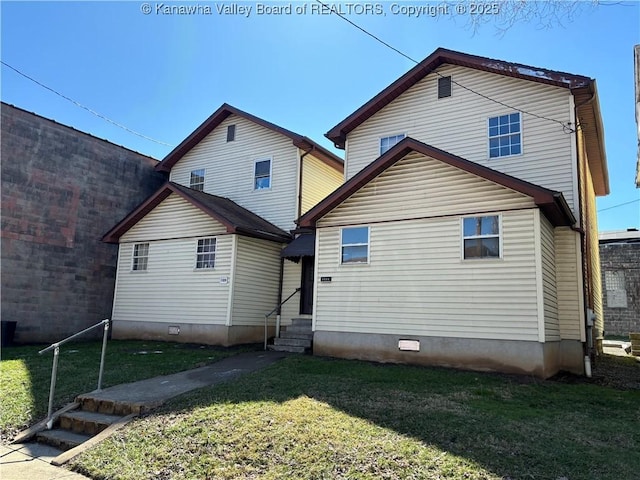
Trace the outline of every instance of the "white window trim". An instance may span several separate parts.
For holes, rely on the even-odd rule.
[[[146,273],[149,267],[150,249],[150,242],[134,242],[132,248],[131,255],[130,272],[135,274],[142,273]],[[136,245],[144,245],[147,244],[147,254],[146,256],[147,260],[146,269],[134,269],[135,258],[144,258],[140,256],[136,257],[135,253],[136,249]]]
[[[371,257],[371,243],[370,239],[371,233],[371,225],[354,225],[352,226],[346,226],[340,227],[340,234],[339,255],[338,262],[340,267],[360,266],[365,265],[369,265]],[[351,262],[343,263],[342,259],[343,241],[343,230],[352,228],[367,228],[367,262]],[[348,246],[359,246],[366,245],[363,243],[357,243],[352,244],[348,244]]]
[[[253,164],[252,177],[252,189],[257,192],[271,190],[273,186],[273,172],[272,174],[273,166],[273,157],[263,157],[254,160]],[[268,188],[256,188],[256,166],[258,162],[268,161],[270,162],[269,165],[270,166],[269,173],[269,178],[270,180]]]
[[[499,261],[503,260],[503,234],[502,213],[478,213],[480,214],[467,215],[460,217],[460,258],[461,262],[484,262]],[[483,257],[465,258],[464,253],[464,243],[465,239],[486,238],[492,238],[496,235],[477,235],[466,237],[464,235],[464,219],[469,218],[486,217],[490,217],[493,216],[498,216],[498,227],[499,231],[498,235],[499,243],[499,257]]]
[[[203,179],[202,186],[202,190],[200,191],[204,191],[204,188],[206,184],[206,168],[195,168],[190,170],[189,175],[189,188],[193,188],[193,186],[191,182],[191,176],[193,172],[202,170],[203,174],[202,175]]]
[[[521,111],[512,111],[508,113],[504,113],[496,114],[486,117],[485,127],[486,149],[486,156],[489,161],[494,161],[499,160],[505,158],[516,157],[520,156],[524,154],[524,146],[525,142],[524,135],[524,117]],[[520,154],[513,154],[495,157],[490,157],[490,142],[489,129],[489,119],[498,117],[510,114],[513,113],[520,113]]]
[[[204,237],[200,237],[195,240],[195,252],[193,268],[194,272],[210,272],[215,271],[217,267],[218,253],[218,244],[217,240],[218,240],[216,236],[208,236]],[[198,265],[198,245],[200,240],[205,240],[207,239],[211,239],[215,240],[215,249],[213,253],[214,255],[214,267],[204,267],[198,268],[197,263]]]
[[[396,144],[408,137],[408,135],[405,131],[404,133],[400,132],[402,133],[393,134],[382,136],[378,138],[378,152],[379,156],[383,155],[385,153],[381,153],[382,147],[381,143],[383,139],[400,136],[402,134],[403,138],[397,142],[396,143]],[[392,148],[394,147],[390,147],[389,150]]]

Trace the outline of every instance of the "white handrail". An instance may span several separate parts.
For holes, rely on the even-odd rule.
[[[101,390],[103,375],[106,349],[110,319],[105,319],[100,322],[60,341],[52,344],[48,347],[38,352],[40,355],[53,349],[54,353],[50,388],[47,419],[47,428],[51,429],[53,423],[51,419],[53,411],[53,401],[57,377],[57,370],[60,346],[104,324],[104,329],[98,382],[97,391]]]

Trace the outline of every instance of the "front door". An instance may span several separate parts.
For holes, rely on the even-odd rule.
[[[314,271],[314,257],[306,256],[302,258],[301,292],[300,303],[300,314],[312,314],[313,304],[313,293]]]

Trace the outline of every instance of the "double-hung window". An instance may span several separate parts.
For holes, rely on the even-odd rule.
[[[405,134],[399,134],[397,135],[389,136],[380,138],[380,156],[389,150],[396,144],[405,138]]]
[[[254,190],[267,189],[271,188],[271,159],[264,159],[255,161],[254,170]]]
[[[215,265],[216,245],[216,238],[210,237],[212,238],[204,238],[198,240],[196,258],[196,269],[213,269]]]
[[[146,271],[148,266],[149,248],[149,243],[134,243],[132,262],[132,271]]]
[[[341,264],[369,263],[369,227],[350,227],[341,229]]]
[[[501,258],[500,245],[500,216],[496,215],[490,216],[484,216],[466,217],[462,219],[463,239],[463,259],[489,258]]]
[[[489,158],[494,158],[522,154],[522,135],[521,116],[520,112],[513,113],[489,118],[488,123],[489,153]]]
[[[200,191],[204,191],[205,175],[205,169],[192,170],[190,176],[190,188]]]

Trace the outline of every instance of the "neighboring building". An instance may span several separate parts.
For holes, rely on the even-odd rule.
[[[158,171],[168,172],[170,181],[105,235],[105,241],[119,244],[119,259],[112,319],[114,338],[153,338],[226,345],[262,341],[264,334],[264,316],[278,304],[282,294],[280,284],[301,286],[303,270],[300,265],[289,262],[285,270],[280,251],[293,237],[289,230],[295,229],[295,219],[343,183],[343,161],[309,139],[225,104],[221,107],[155,167]],[[302,305],[298,298],[288,303],[287,322],[296,315],[293,304]],[[311,296],[304,299],[306,309],[310,309]],[[303,292],[312,292],[312,286],[305,283]]]
[[[640,332],[640,232],[636,228],[625,231],[601,232],[599,236],[600,240],[600,253],[602,276],[602,281],[604,289],[604,318],[605,330],[608,335],[620,335],[625,336],[632,332]]]
[[[19,342],[54,342],[111,316],[117,249],[100,241],[103,234],[120,218],[162,184],[162,175],[154,171],[156,160],[7,104],[1,103],[1,166],[2,200],[1,248],[2,288],[1,316],[3,322],[16,322],[15,340]]]
[[[526,373],[547,377],[561,370],[583,373],[585,355],[595,353],[603,334],[603,323],[595,196],[609,193],[602,123],[594,79],[439,49],[326,133],[336,146],[345,149],[345,184],[300,218],[299,228],[315,231],[315,286],[313,320],[315,354],[372,360],[431,364]],[[588,320],[594,312],[594,328]]]

